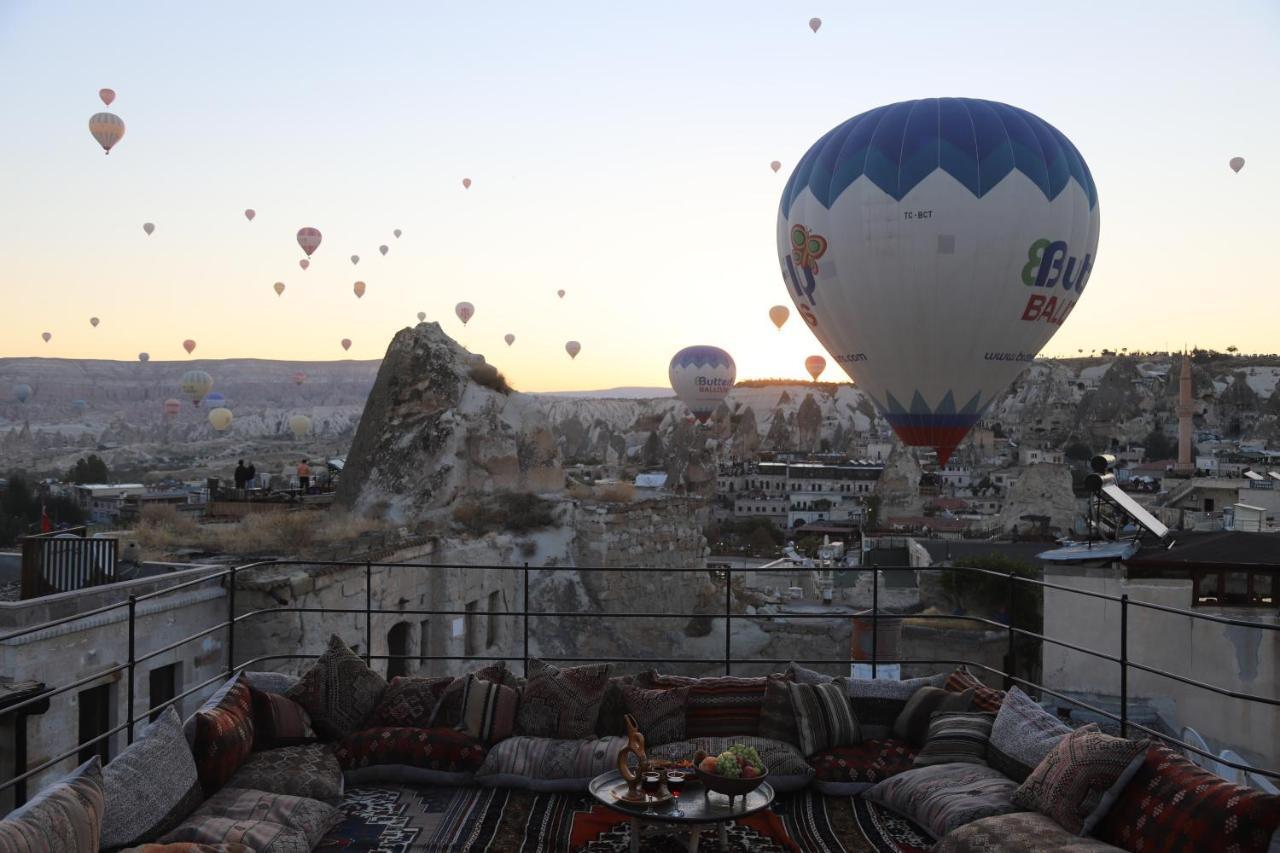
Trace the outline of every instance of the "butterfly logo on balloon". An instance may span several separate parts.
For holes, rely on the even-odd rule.
[[[826,238],[813,233],[807,228],[801,225],[794,225],[791,231],[792,254],[794,263],[802,269],[806,269],[814,275],[819,274],[818,260],[823,257],[828,247]]]

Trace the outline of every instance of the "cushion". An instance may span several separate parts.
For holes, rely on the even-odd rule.
[[[842,685],[833,682],[815,685],[794,683],[787,685],[796,722],[800,750],[805,756],[836,747],[856,744],[862,740],[856,720],[852,712],[847,694]]]
[[[695,753],[700,750],[715,755],[727,750],[731,745],[740,744],[755,748],[768,771],[768,782],[779,794],[804,788],[813,777],[813,770],[796,747],[790,744],[753,736],[737,736],[733,737],[700,737],[663,745],[647,750],[650,757],[672,760],[692,759]]]
[[[1022,853],[1029,850],[1038,853],[1115,853],[1115,847],[1094,839],[1073,835],[1049,818],[1036,812],[1015,812],[1004,815],[982,818],[952,831],[932,848],[932,853]]]
[[[487,748],[484,743],[454,728],[437,726],[428,729],[403,727],[366,729],[348,736],[336,744],[335,755],[349,783],[417,781],[447,784],[466,784],[484,762]]]
[[[18,853],[96,853],[99,849],[104,807],[103,781],[99,758],[96,756],[80,766],[68,776],[41,791],[25,804],[8,814],[0,823],[0,850]]]
[[[956,763],[966,763],[986,766],[987,747],[995,717],[991,712],[949,712],[935,713],[930,720],[925,741],[914,761],[916,767]]]
[[[126,849],[121,853],[255,853],[252,849],[246,845],[237,843],[221,844],[204,844],[184,842],[175,842],[170,844],[148,843]]]
[[[1013,800],[1017,806],[1045,814],[1069,831],[1079,835],[1087,835],[1104,816],[1123,788],[1142,765],[1148,746],[1147,742],[1117,738],[1095,731],[1078,730],[1070,733],[1060,740],[1015,792]]]
[[[1005,692],[994,688],[988,687],[968,670],[964,665],[960,665],[945,679],[945,689],[954,692],[962,692],[969,689],[975,690],[972,705],[974,710],[997,712],[1005,696]]]
[[[1007,694],[995,719],[988,747],[988,764],[1020,784],[1053,747],[1073,729],[1046,711],[1028,695],[1015,686]]]
[[[564,739],[592,738],[609,678],[610,664],[593,664],[575,667],[560,668],[534,658],[529,660],[529,675],[521,696],[518,717],[518,732],[523,735]]]
[[[609,680],[601,706],[597,723],[596,734],[600,736],[621,736],[626,734],[626,726],[623,718],[627,712],[625,701],[622,694],[622,686],[633,684],[634,676],[613,676]]]
[[[993,768],[971,764],[951,764],[921,767],[909,770],[879,783],[861,794],[865,799],[878,803],[909,817],[936,838],[940,838],[956,828],[981,818],[1018,811],[1011,798],[1018,785]]]
[[[913,693],[893,723],[892,732],[894,737],[919,746],[924,744],[930,719],[935,712],[962,711],[969,710],[973,694],[972,689],[959,693],[954,693],[941,688],[925,686]]]
[[[835,677],[805,667],[792,661],[789,665],[785,674],[790,680],[804,684],[819,684],[834,681]]]
[[[327,649],[302,676],[298,684],[288,690],[286,695],[295,701],[307,711],[317,732],[325,737],[333,739],[344,737],[359,728],[362,722],[374,708],[387,685],[382,676],[372,670],[336,634],[331,636]]]
[[[113,848],[135,844],[161,835],[175,827],[204,800],[195,762],[176,710],[171,705],[141,732],[137,739],[102,770],[105,806],[102,822],[101,843],[103,848]]]
[[[799,734],[788,688],[789,676],[774,674],[767,678],[765,697],[761,709],[758,730],[761,737],[799,745]]]
[[[431,716],[428,727],[443,726],[456,726],[461,720],[461,707],[467,679],[463,676],[454,679],[445,687],[437,705]],[[497,661],[488,664],[473,673],[478,679],[504,685],[519,689],[519,680],[509,671],[505,662]]]
[[[808,761],[815,773],[815,789],[824,794],[834,796],[850,796],[864,791],[880,781],[912,769],[916,748],[907,742],[891,738],[879,740],[864,740],[860,744],[828,750],[809,757]]]
[[[720,676],[700,678],[660,674],[650,671],[637,675],[636,684],[643,687],[662,688],[691,687],[686,710],[686,737],[731,737],[737,735],[757,736],[767,685],[767,677]]]
[[[521,736],[515,736],[493,745],[476,774],[475,781],[480,784],[506,788],[522,788],[542,792],[585,791],[593,777],[616,768],[618,754],[626,743],[626,738],[618,736],[605,737],[592,740],[566,740]]]
[[[473,675],[468,675],[465,680],[460,721],[456,727],[471,737],[489,744],[511,737],[514,733],[520,694],[513,688],[480,679]]]
[[[254,728],[254,750],[262,750],[297,745],[317,741],[309,715],[300,704],[282,694],[263,691],[251,687]]]
[[[299,676],[268,671],[243,671],[243,677],[253,689],[269,693],[284,694],[299,682]]]
[[[343,791],[342,769],[328,744],[314,743],[256,752],[244,763],[227,784],[232,787],[335,802],[341,798]]]
[[[844,686],[850,698],[853,712],[859,723],[863,738],[880,739],[892,737],[894,723],[909,699],[920,687],[927,686],[941,687],[947,678],[943,673],[935,676],[900,681],[888,679],[858,679],[842,678],[835,680]]]
[[[247,845],[257,853],[294,853],[311,850],[332,825],[340,818],[340,812],[334,807],[313,799],[229,787],[225,787],[207,801],[178,827],[159,839],[162,843],[187,842],[210,844],[237,843]]]
[[[361,724],[365,727],[429,727],[437,705],[445,692],[455,680],[452,676],[436,677],[396,677],[391,681],[367,719]]]
[[[1280,848],[1280,797],[1234,784],[1202,768],[1162,744],[1149,745],[1145,759],[1094,832],[1099,839],[1131,851],[1173,851],[1177,853],[1214,849],[1253,853]]]
[[[194,714],[194,739],[192,751],[204,797],[211,796],[226,783],[252,752],[255,737],[252,709],[251,689],[238,673],[226,686],[212,697],[213,705],[207,704]]]
[[[691,687],[664,689],[647,689],[630,685],[623,685],[620,690],[627,713],[631,715],[644,736],[648,748],[676,741],[683,741],[686,737],[686,708]]]

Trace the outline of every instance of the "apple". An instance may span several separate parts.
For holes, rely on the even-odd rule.
[[[756,768],[750,765],[745,765],[741,772],[742,778],[755,778],[760,775]]]
[[[708,756],[703,759],[698,768],[702,773],[716,774],[717,761],[716,757],[712,756]]]

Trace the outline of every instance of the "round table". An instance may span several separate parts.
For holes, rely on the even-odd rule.
[[[617,786],[624,783],[618,770],[612,770],[595,777],[589,785],[589,792],[602,804],[629,817],[631,822],[630,851],[638,853],[642,833],[659,834],[676,832],[689,833],[688,850],[692,853],[698,852],[701,832],[714,826],[718,831],[720,850],[727,850],[727,824],[731,821],[768,809],[775,798],[775,791],[767,781],[748,794],[737,797],[731,807],[728,797],[708,790],[693,777],[688,780],[679,799],[679,807],[683,815],[675,818],[671,813],[676,807],[670,804],[655,806],[656,815],[645,815],[643,806],[634,806],[616,800],[610,792]]]

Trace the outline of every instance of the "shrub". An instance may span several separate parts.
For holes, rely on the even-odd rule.
[[[472,381],[480,385],[505,395],[511,393],[512,389],[509,385],[503,374],[494,367],[486,363],[480,362],[472,367],[469,374]]]

